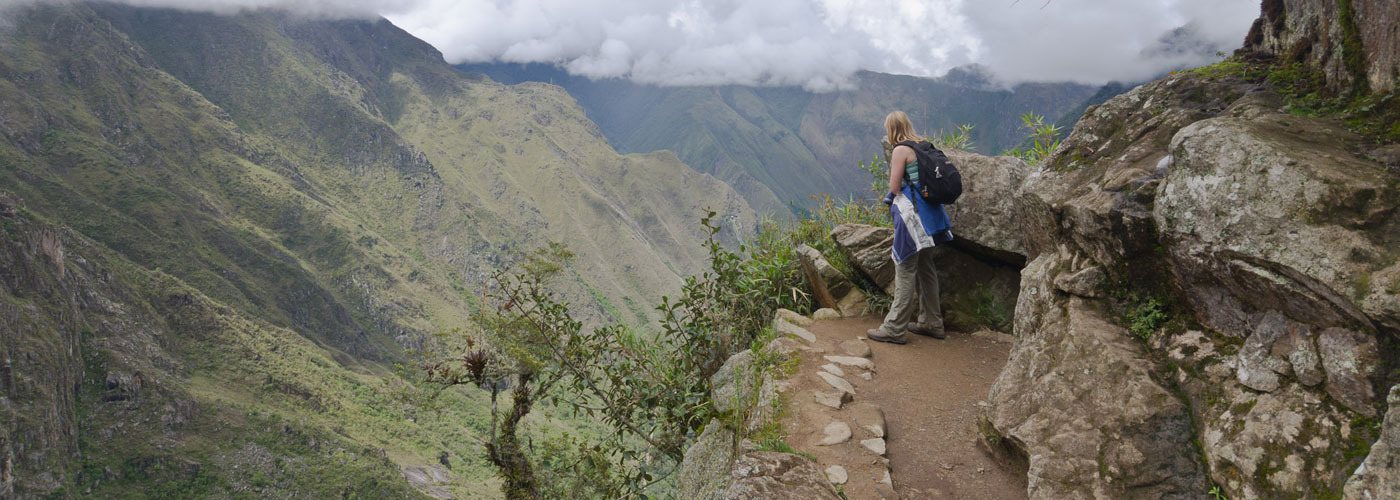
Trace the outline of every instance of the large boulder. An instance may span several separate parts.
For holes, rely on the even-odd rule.
[[[888,292],[892,291],[895,270],[891,250],[893,243],[893,229],[859,224],[842,224],[832,229],[830,236],[858,272],[875,284]]]
[[[995,260],[1018,268],[1024,266],[1026,251],[1016,212],[1016,201],[1021,185],[1031,168],[1018,158],[1007,156],[990,157],[952,149],[944,151],[958,167],[964,180],[964,192],[956,203],[945,206],[954,227],[955,239],[952,245],[982,258]]]
[[[1381,354],[1400,317],[1400,197],[1396,172],[1357,154],[1372,148],[1333,123],[1281,114],[1282,99],[1268,92],[1252,92],[1236,77],[1186,72],[1142,87],[1090,109],[1060,149],[1025,180],[1016,205],[1030,263],[1023,272],[1015,322],[1017,338],[1010,360],[993,391],[988,423],[1030,458],[1030,496],[1040,498],[1197,496],[1205,474],[1231,498],[1313,498],[1337,494],[1376,433],[1368,423],[1378,408],[1371,387],[1389,382]],[[1123,443],[1150,457],[1138,468],[1104,443]],[[1088,374],[1104,374],[1095,364],[1132,366],[1087,382]],[[1144,321],[1141,305],[1151,299],[1161,316]],[[1176,481],[1160,481],[1162,470],[1181,477]],[[1093,428],[1076,423],[1092,414]],[[1135,335],[1121,326],[1137,322]]]
[[[815,463],[805,457],[789,453],[757,451],[744,454],[735,462],[728,485],[721,497],[727,500],[838,500],[842,498],[825,475]]]
[[[1361,139],[1329,121],[1279,114],[1266,114],[1248,118],[1224,117],[1201,121],[1180,131],[1172,142],[1173,159],[1167,181],[1157,199],[1154,216],[1182,281],[1192,284],[1187,295],[1210,328],[1245,337],[1251,313],[1275,309],[1314,326],[1373,329],[1376,321],[1384,322],[1400,314],[1400,309],[1390,310],[1384,299],[1371,301],[1374,320],[1361,308],[1373,291],[1370,279],[1400,256],[1400,190],[1397,176],[1376,164],[1347,151]]]
[[[1029,457],[1028,488],[1032,499],[1117,498],[1198,498],[1209,485],[1192,443],[1192,421],[1188,405],[1152,377],[1153,363],[1142,345],[1134,341],[1127,331],[1102,313],[1103,306],[1085,298],[1066,295],[1054,290],[1054,277],[1070,266],[1070,255],[1044,254],[1025,267],[1015,326],[1017,338],[1007,365],[991,389],[988,420],[1002,437]]]

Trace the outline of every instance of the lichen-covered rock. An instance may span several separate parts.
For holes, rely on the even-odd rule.
[[[863,315],[870,311],[869,302],[865,294],[859,289],[853,288],[842,298],[837,301],[836,308],[843,317],[855,317]]]
[[[1377,326],[1383,330],[1394,332],[1400,332],[1400,261],[1389,267],[1372,273],[1369,277],[1370,286],[1360,304],[1363,312],[1375,322]],[[1400,176],[1400,169],[1395,173]]]
[[[811,325],[815,320],[796,312],[787,309],[779,308],[775,313],[774,320],[782,319],[798,326],[807,327]]]
[[[1045,253],[1023,271],[1023,288],[1017,310],[1016,331],[1018,338],[1007,365],[992,388],[989,421],[1012,444],[1022,448],[1029,460],[1028,487],[1032,498],[1198,498],[1208,482],[1191,443],[1191,417],[1187,405],[1153,379],[1147,354],[1123,327],[1114,324],[1098,310],[1102,308],[1081,297],[1054,296],[1052,281],[1060,256]]]
[[[1172,141],[1173,163],[1153,213],[1182,282],[1189,283],[1187,297],[1209,327],[1243,337],[1249,329],[1250,315],[1275,310],[1320,328],[1336,326],[1372,330],[1374,322],[1351,298],[1368,290],[1364,281],[1396,255],[1397,236],[1383,230],[1396,227],[1400,195],[1395,176],[1371,162],[1355,157],[1347,149],[1358,137],[1327,121],[1270,113],[1248,119],[1224,117],[1201,121],[1182,130]],[[1377,317],[1386,317],[1386,311],[1375,311]]]
[[[890,252],[893,242],[893,229],[857,224],[842,224],[832,229],[830,236],[860,273],[887,292],[892,292],[895,264]]]
[[[729,484],[720,497],[729,500],[837,500],[841,498],[824,473],[811,460],[795,454],[763,451],[745,453],[734,463]],[[695,498],[684,496],[680,498]]]
[[[731,471],[735,463],[736,435],[718,420],[713,420],[705,428],[696,442],[688,448],[678,469],[676,482],[677,498],[689,498],[699,500],[715,500],[725,498],[724,491],[728,485]]]
[[[796,337],[804,341],[809,344],[816,342],[816,336],[806,329],[781,319],[775,319],[772,324],[773,330],[780,335],[788,335]]]
[[[746,404],[751,405],[756,396],[756,385],[753,381],[753,358],[750,351],[744,350],[730,357],[710,378],[712,400],[718,413],[726,413]]]
[[[1211,479],[1233,499],[1310,498],[1320,492],[1335,492],[1349,473],[1358,442],[1366,442],[1370,429],[1353,427],[1354,417],[1342,407],[1328,402],[1314,390],[1300,384],[1301,379],[1280,378],[1278,386],[1268,393],[1260,393],[1241,384],[1236,375],[1238,356],[1232,356],[1233,345],[1200,331],[1187,331],[1158,341],[1157,347],[1163,350],[1176,368],[1172,376],[1191,403],[1204,456],[1210,466]],[[1296,326],[1280,322],[1284,330]],[[1275,346],[1289,342],[1287,335]]]
[[[1062,273],[1055,277],[1054,284],[1056,289],[1071,294],[1091,298],[1101,297],[1100,289],[1106,282],[1107,277],[1100,266],[1091,266],[1071,273]]]
[[[1366,416],[1376,416],[1371,379],[1380,368],[1380,358],[1377,340],[1371,335],[1335,327],[1324,330],[1318,337],[1318,346],[1324,370],[1326,374],[1326,392],[1351,410]]]
[[[1347,500],[1374,500],[1400,498],[1400,384],[1391,388],[1387,400],[1388,410],[1382,425],[1380,438],[1374,443],[1365,459],[1345,485],[1344,496]]]

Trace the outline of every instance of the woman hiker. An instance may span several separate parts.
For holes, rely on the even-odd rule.
[[[932,250],[937,243],[945,243],[952,240],[948,216],[942,205],[932,205],[915,194],[911,184],[918,181],[917,162],[914,150],[905,141],[923,141],[914,132],[906,113],[894,110],[884,119],[888,141],[894,146],[889,156],[889,191],[883,200],[890,208],[895,233],[892,251],[896,266],[893,300],[888,313],[879,327],[867,331],[867,339],[904,345],[907,341],[906,331],[939,339],[945,338],[940,304],[938,280]],[[916,312],[920,313],[918,322],[912,322]]]

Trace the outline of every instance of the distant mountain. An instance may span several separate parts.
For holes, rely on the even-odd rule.
[[[1131,90],[1139,85],[1134,83],[1110,82],[1101,87],[1092,95],[1054,120],[1054,124],[1061,127],[1063,136],[1068,136],[1075,125],[1088,109],[1090,107],[1105,103],[1112,98]]]
[[[457,68],[504,82],[540,81],[562,86],[574,96],[618,151],[637,152],[665,149],[675,152],[686,164],[731,183],[758,211],[781,212],[791,203],[806,205],[811,194],[865,195],[870,181],[855,165],[878,154],[884,116],[894,108],[908,111],[919,132],[930,134],[968,123],[975,126],[972,135],[977,152],[995,153],[1017,146],[1025,136],[1019,117],[1029,111],[1054,119],[1078,108],[1100,88],[1070,83],[1027,83],[1004,89],[976,68],[962,68],[937,79],[869,73],[856,74],[856,90],[816,94],[795,88],[713,87],[656,87],[615,79],[596,81],[570,75],[548,64],[469,64]]]
[[[687,167],[669,152],[620,156],[562,88],[539,84],[508,86],[455,71],[432,47],[383,21],[317,21],[261,11],[230,16],[72,2],[12,8],[0,33],[0,310],[0,349],[7,353],[0,384],[6,397],[0,405],[0,498],[177,498],[204,497],[398,498],[415,495],[402,471],[434,469],[456,482],[418,487],[463,498],[495,494],[493,470],[483,464],[476,432],[488,425],[484,402],[461,394],[450,396],[442,413],[419,413],[394,398],[406,382],[393,372],[431,333],[466,326],[491,273],[511,263],[511,256],[559,240],[578,254],[559,289],[585,318],[639,324],[651,318],[661,295],[677,291],[683,279],[706,268],[701,212],[708,206],[733,222],[723,236],[732,242],[756,223],[748,204],[725,183]]]

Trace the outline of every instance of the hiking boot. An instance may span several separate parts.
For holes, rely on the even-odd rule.
[[[935,328],[930,325],[921,323],[910,323],[906,328],[911,332],[920,335],[930,337],[936,339],[945,339],[946,335],[942,327]]]
[[[903,345],[907,343],[907,338],[903,335],[895,336],[889,334],[878,328],[867,330],[867,338],[871,340]]]

